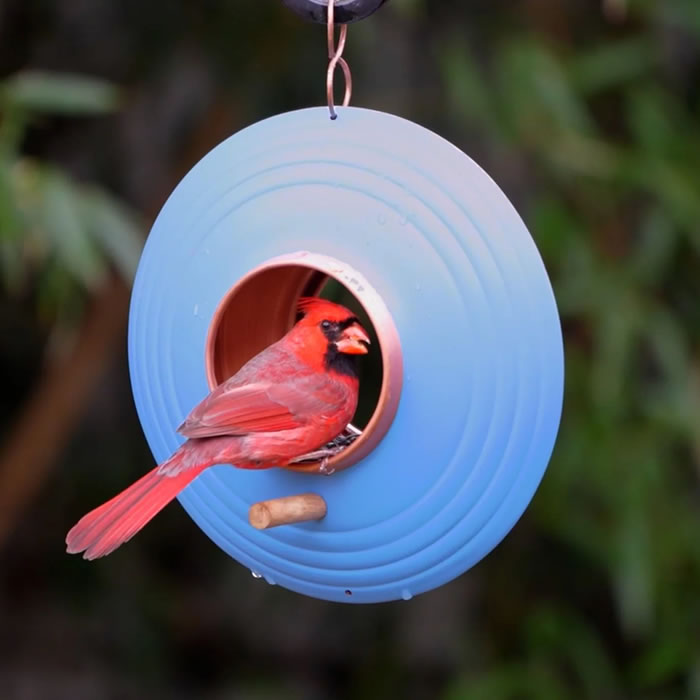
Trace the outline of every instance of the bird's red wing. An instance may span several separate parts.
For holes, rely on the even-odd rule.
[[[287,430],[297,428],[307,423],[307,417],[323,411],[327,406],[326,402],[311,393],[303,387],[298,387],[291,383],[277,384],[262,382],[231,388],[220,387],[216,390],[193,410],[177,431],[189,438],[197,438],[227,435],[241,435],[253,432],[266,432]]]
[[[299,427],[302,423],[285,403],[270,398],[269,392],[271,385],[265,382],[245,385],[229,389],[224,387],[216,390],[193,410],[178,430],[184,436],[191,438],[211,437],[225,435],[239,435],[256,432],[278,431]]]

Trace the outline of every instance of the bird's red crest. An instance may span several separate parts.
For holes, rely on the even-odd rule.
[[[318,297],[301,297],[298,302],[297,307],[299,312],[305,315],[322,316],[329,318],[329,320],[341,320],[352,315],[350,311],[342,306]]]

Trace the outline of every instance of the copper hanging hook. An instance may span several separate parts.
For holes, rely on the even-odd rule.
[[[345,91],[342,106],[348,106],[351,98],[352,90],[352,77],[348,63],[342,56],[345,47],[347,35],[347,24],[341,25],[337,48],[335,41],[334,0],[329,0],[327,14],[327,34],[329,62],[326,79],[327,100],[331,119],[337,119],[334,103],[334,77],[336,68],[339,63],[343,71],[345,83]]]

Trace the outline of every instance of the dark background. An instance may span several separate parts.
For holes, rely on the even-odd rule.
[[[700,687],[700,4],[695,0],[439,0],[393,0],[371,18],[350,27],[347,55],[355,81],[353,104],[392,112],[434,129],[467,152],[491,174],[518,208],[538,243],[555,288],[565,333],[567,381],[562,427],[550,468],[527,514],[488,559],[451,584],[407,602],[373,606],[345,606],[308,599],[265,584],[219,551],[174,504],[127,546],[96,564],[65,555],[63,537],[78,517],[153,466],[133,408],[124,353],[128,287],[142,237],[171,189],[193,164],[224,137],[268,115],[323,103],[326,58],[324,28],[303,23],[276,1],[3,0],[0,8],[0,316],[0,698],[15,699],[146,698],[442,698],[456,700],[516,698],[699,699]]]

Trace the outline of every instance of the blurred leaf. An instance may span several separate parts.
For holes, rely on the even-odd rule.
[[[97,241],[105,252],[115,264],[126,281],[131,283],[137,268],[143,245],[142,229],[133,214],[105,193],[95,188],[83,190],[79,202],[87,229],[93,239]]]
[[[641,654],[633,669],[637,684],[642,687],[647,687],[665,683],[671,680],[686,668],[690,660],[687,647],[685,641],[674,637],[658,637],[653,643],[650,649]]]
[[[659,17],[668,23],[694,32],[696,36],[700,39],[700,5],[694,0],[674,0],[666,2],[650,2],[646,3],[646,8],[648,12]]]
[[[675,127],[663,92],[659,88],[647,89],[636,89],[630,92],[627,99],[627,121],[638,143],[643,146],[645,152],[660,153],[666,153],[673,140]]]
[[[696,700],[700,697],[700,654],[696,656],[696,657],[690,665],[690,676],[688,685],[689,697]]]
[[[57,170],[46,168],[40,172],[36,220],[39,229],[47,238],[55,250],[58,260],[89,290],[95,289],[104,279],[106,270],[98,250],[91,240],[81,215],[80,196],[74,185],[61,173]]]
[[[613,569],[618,607],[623,628],[626,634],[635,640],[649,632],[653,621],[653,594],[651,557],[648,528],[643,504],[636,505],[632,499],[626,499],[624,504],[626,511],[622,516],[621,526],[617,528],[616,555]],[[634,489],[634,485],[629,486]]]
[[[508,113],[517,125],[520,132],[538,140],[546,138],[551,146],[551,138],[561,131],[592,135],[595,131],[593,122],[585,105],[574,92],[561,62],[547,47],[532,41],[519,41],[506,44],[499,53],[497,70],[501,98]]]
[[[573,174],[606,180],[613,179],[620,167],[622,160],[622,151],[610,143],[573,132],[569,132],[560,135],[556,140],[550,143],[550,147],[540,154],[542,158],[557,166],[559,170]]]
[[[529,219],[529,223],[540,250],[545,258],[549,257],[553,259],[560,260],[575,238],[581,233],[578,231],[579,221],[563,200],[550,194],[544,194],[532,204]]]
[[[573,696],[568,692],[565,685],[551,670],[541,666],[521,664],[503,664],[472,678],[461,680],[454,684],[444,696],[444,700],[564,700]]]
[[[652,206],[643,216],[642,220],[637,230],[638,239],[629,259],[629,267],[635,277],[642,283],[650,285],[658,284],[668,271],[673,261],[673,254],[678,243],[677,231],[665,210],[657,206]]]
[[[17,288],[23,276],[20,243],[20,239],[22,232],[22,224],[20,215],[16,204],[10,167],[0,160],[0,270],[2,274],[2,278],[6,286],[12,289]]]
[[[51,257],[44,266],[36,282],[36,304],[39,317],[48,325],[58,328],[65,326],[74,326],[79,319],[84,307],[84,289],[81,289],[78,281],[57,257]]]
[[[643,76],[658,63],[655,44],[645,36],[632,36],[625,39],[612,41],[575,54],[569,64],[569,70],[574,88],[584,94],[589,95],[605,90],[615,89],[626,83]]]
[[[21,110],[14,105],[0,104],[4,108],[0,110],[0,160],[5,162],[9,166],[11,160],[17,156],[17,151],[24,134],[25,126],[25,119]]]
[[[635,348],[635,342],[640,325],[643,321],[643,316],[633,296],[617,282],[611,280],[607,290],[607,301],[597,309],[596,346],[591,378],[591,388],[595,409],[608,420],[618,419],[625,409],[623,398],[628,385],[631,356]]]
[[[30,112],[47,112],[56,114],[85,115],[112,112],[118,105],[119,91],[111,84],[103,80],[77,75],[36,71],[25,71],[6,79],[0,86],[0,93],[5,100]]]
[[[7,288],[16,290],[19,282],[29,275],[34,279],[39,292],[37,300],[42,317],[60,319],[65,312],[71,318],[80,306],[75,295],[90,293],[104,281],[109,263],[113,264],[129,283],[133,278],[142,246],[140,222],[129,210],[99,188],[77,184],[59,170],[27,159],[20,159],[15,163],[7,182],[9,199],[3,204],[2,171],[0,166],[0,223],[5,212],[16,225],[16,235],[12,235],[10,224],[3,226],[0,237],[3,280]]]
[[[656,197],[674,220],[675,224],[683,230],[698,253],[700,253],[700,203],[700,182],[692,171],[685,169],[666,159],[662,160],[650,157],[645,154],[629,163],[628,176],[651,196]]]
[[[659,304],[653,304],[647,310],[643,333],[655,363],[654,372],[657,376],[650,380],[647,369],[647,376],[642,378],[642,381],[660,383],[669,387],[685,388],[690,372],[690,354],[687,339],[682,329],[678,326],[675,316],[665,307]]]
[[[571,238],[567,247],[567,254],[558,260],[559,267],[557,278],[557,302],[563,315],[571,315],[590,312],[600,304],[600,300],[605,294],[602,277],[599,270],[596,266],[594,255],[584,235]]]
[[[482,77],[481,73],[469,51],[468,47],[461,36],[454,36],[441,47],[438,55],[442,68],[442,72],[452,109],[462,117],[484,129],[490,131],[497,127],[493,120],[498,117],[491,102],[491,97]]]
[[[538,609],[528,617],[525,632],[525,643],[530,655],[534,657],[558,658],[570,674],[574,674],[576,686],[584,691],[582,696],[601,700],[606,697],[616,697],[618,682],[612,662],[606,657],[605,649],[598,636],[584,618],[569,611],[544,606]]]

